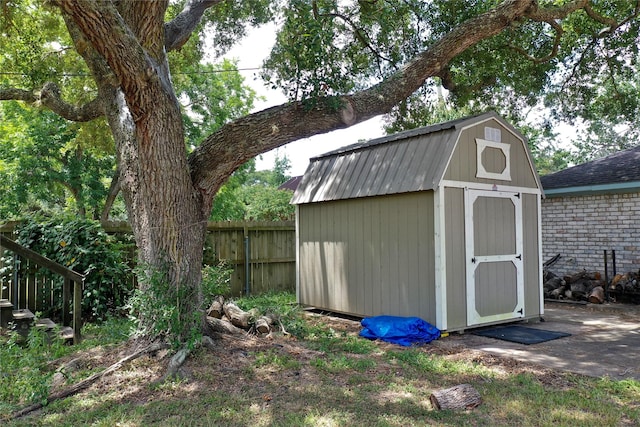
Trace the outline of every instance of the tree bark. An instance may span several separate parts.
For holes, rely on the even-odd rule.
[[[218,333],[236,335],[245,334],[246,331],[235,326],[229,322],[219,319],[212,317],[206,317],[206,328],[208,336],[211,332]]]
[[[430,400],[435,409],[441,410],[452,409],[471,409],[478,406],[483,402],[478,392],[469,384],[461,384],[450,388],[441,390],[435,391],[430,395]]]
[[[207,311],[207,316],[213,317],[219,319],[221,319],[224,313],[224,297],[218,294],[214,299]]]

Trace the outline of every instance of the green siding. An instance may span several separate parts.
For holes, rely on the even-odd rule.
[[[447,330],[465,329],[467,325],[466,312],[466,272],[465,253],[464,190],[460,188],[445,188],[445,216],[446,266]]]
[[[538,188],[536,176],[528,159],[528,153],[523,142],[497,120],[492,119],[463,130],[460,134],[458,143],[453,153],[447,170],[444,176],[446,180],[467,182],[514,186],[529,188]],[[495,179],[477,178],[476,138],[484,139],[484,130],[486,126],[501,129],[501,142],[510,144],[511,176],[511,181]],[[485,151],[485,156],[489,161],[489,165],[485,164],[485,169],[492,171],[504,162],[497,154]]]
[[[525,318],[534,318],[540,315],[540,299],[541,287],[540,266],[542,262],[540,258],[539,245],[541,244],[538,233],[540,220],[538,210],[539,196],[531,194],[523,194],[523,229],[524,251],[523,255],[525,288]]]
[[[370,316],[384,314],[403,316],[418,316],[435,324],[435,310],[433,200],[433,192],[420,192],[392,196],[355,199],[299,206],[300,303],[324,309],[363,316]]]

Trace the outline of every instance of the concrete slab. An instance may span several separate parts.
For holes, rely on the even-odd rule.
[[[571,336],[532,345],[519,344],[501,340],[473,335],[468,331],[463,334],[453,334],[448,338],[457,344],[492,354],[509,357],[522,361],[534,363],[550,368],[597,377],[607,377],[618,380],[629,378],[640,380],[640,306],[612,304],[577,306],[552,303],[547,303],[545,307],[544,321],[529,321],[525,326],[546,330],[568,332]]]

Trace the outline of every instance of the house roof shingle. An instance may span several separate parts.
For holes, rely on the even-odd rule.
[[[541,177],[541,182],[546,195],[550,195],[554,193],[578,193],[595,192],[599,190],[613,190],[617,187],[626,188],[636,182],[640,185],[640,145],[605,157]]]
[[[295,191],[297,188],[302,178],[302,175],[298,176],[296,176],[292,177],[284,183],[279,186],[278,189],[281,190],[288,190]]]

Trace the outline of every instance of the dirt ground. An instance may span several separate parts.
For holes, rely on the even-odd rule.
[[[199,353],[197,358],[189,357],[178,373],[187,380],[191,378],[215,378],[217,390],[232,392],[238,388],[238,382],[246,380],[243,375],[255,361],[248,356],[261,352],[271,351],[292,357],[304,366],[311,360],[323,356],[322,352],[308,349],[300,342],[286,336],[276,336],[271,338],[225,335],[220,337],[215,346]],[[503,374],[534,373],[543,384],[563,388],[566,381],[560,371],[506,356],[468,347],[461,336],[434,341],[421,349],[427,353],[442,356],[449,360],[479,363]],[[117,371],[92,386],[92,392],[105,393],[118,389],[123,402],[143,404],[154,398],[157,392],[148,387],[142,387],[141,383],[160,379],[166,370],[169,355],[164,350],[154,355],[142,357],[130,363],[128,368]],[[130,346],[124,346],[110,351],[97,350],[86,354],[82,363],[87,366],[107,366],[132,353],[137,349]],[[314,322],[322,323],[334,329],[338,334],[356,335],[361,331],[360,321],[328,315],[309,314]],[[276,373],[271,377],[262,379],[270,382],[279,382],[281,390],[287,390],[303,383],[317,383],[321,380],[310,370],[301,369],[295,376],[281,376]],[[378,342],[378,348],[398,350],[403,348],[393,344]],[[378,370],[392,370],[394,367],[378,363]],[[267,402],[271,397],[266,395],[262,397]]]
[[[618,339],[619,335],[605,329],[606,325],[624,325],[636,348],[622,348],[631,358],[640,353],[639,310],[630,314],[626,312],[590,311],[573,308],[549,308],[545,323],[535,323],[530,326],[553,330],[570,330],[573,336],[538,345],[526,346],[474,335],[470,333],[451,335],[421,347],[421,351],[443,357],[448,360],[481,364],[503,375],[530,373],[543,385],[563,390],[572,387],[564,373],[577,364],[567,358],[572,354],[590,363],[605,360],[610,356],[605,352],[604,358],[593,353],[594,349],[606,350],[614,345],[602,345],[603,338]],[[184,394],[191,386],[195,394],[215,381],[215,390],[232,394],[238,391],[239,384],[251,384],[251,393],[261,405],[268,406],[272,399],[286,400],[290,392],[305,384],[313,385],[323,382],[317,369],[309,369],[310,362],[323,357],[324,353],[306,347],[305,343],[285,335],[276,335],[270,338],[261,337],[223,335],[210,347],[197,350],[195,357],[189,357],[178,373],[185,380],[179,393]],[[137,359],[97,382],[81,393],[104,395],[117,395],[116,399],[124,403],[142,405],[155,400],[171,398],[171,393],[178,393],[171,388],[149,387],[149,383],[160,380],[166,371],[170,353],[165,350]],[[129,343],[116,348],[107,350],[98,348],[84,353],[74,362],[77,367],[105,368],[140,348]],[[359,320],[322,314],[308,313],[310,322],[330,327],[339,335],[357,336],[361,329]],[[277,370],[261,369],[256,375],[256,354],[267,352],[295,360],[301,367],[284,375]],[[637,362],[631,368],[623,367],[606,374],[615,379],[636,375]],[[375,371],[392,373],[397,368],[378,356]],[[403,347],[378,341],[379,349],[400,351]],[[598,376],[601,372],[592,368],[586,375]],[[554,358],[565,364],[564,366],[551,363]],[[376,356],[367,354],[356,357],[368,358]],[[56,363],[70,363],[71,359]],[[268,390],[263,384],[270,384]]]

